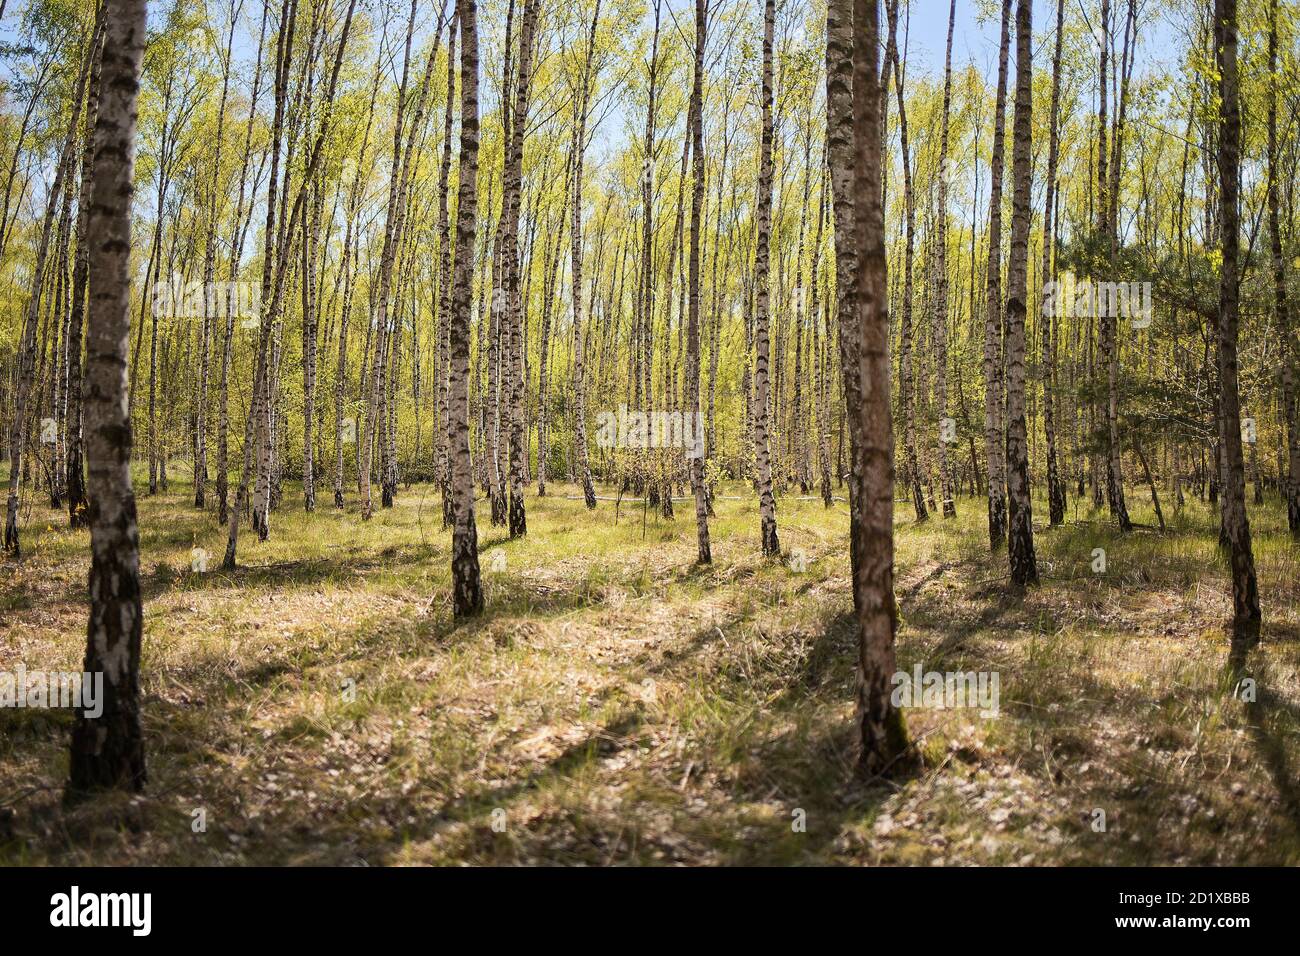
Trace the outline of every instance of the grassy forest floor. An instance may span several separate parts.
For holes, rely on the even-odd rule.
[[[1289,543],[1279,504],[1251,509],[1266,625],[1244,671],[1258,682],[1256,703],[1236,699],[1224,629],[1231,598],[1210,508],[1192,500],[1164,534],[1142,529],[1123,538],[1085,510],[1050,532],[1036,503],[1041,586],[1020,599],[1008,593],[1004,557],[987,554],[983,501],[960,498],[957,521],[916,524],[898,507],[899,669],[999,671],[1001,716],[983,720],[975,710],[908,710],[924,766],[900,781],[863,785],[851,773],[853,644],[845,505],[781,499],[777,511],[782,548],[807,554],[806,572],[760,558],[757,508],[739,483],[721,489],[713,526],[713,568],[694,568],[695,532],[689,501],[666,523],[629,502],[587,513],[569,485],[528,501],[529,537],[516,543],[478,517],[488,611],[477,622],[455,627],[449,607],[449,544],[435,490],[415,485],[368,523],[331,507],[328,487],[315,514],[302,513],[298,486],[287,486],[267,544],[242,531],[238,572],[190,572],[195,541],[218,567],[225,539],[212,514],[193,511],[189,486],[174,481],[169,494],[139,498],[145,614],[143,678],[148,792],[62,808],[70,711],[0,710],[0,808],[0,863],[135,864],[705,863],[710,864],[1300,864],[1300,550]],[[24,560],[0,566],[0,670],[81,670],[89,538],[39,500],[24,517]],[[1136,522],[1153,521],[1137,491],[1129,492]],[[1107,550],[1107,573],[1092,572],[1093,548]]]

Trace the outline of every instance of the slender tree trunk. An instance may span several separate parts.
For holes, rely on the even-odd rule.
[[[791,477],[800,484],[800,495],[807,495],[810,483],[809,478],[803,388],[805,361],[805,343],[804,328],[808,321],[807,290],[805,283],[804,264],[807,235],[807,223],[812,184],[811,152],[812,124],[808,124],[803,131],[803,178],[798,235],[794,263],[795,278],[792,311],[794,331],[793,391],[786,428],[787,456],[791,462],[793,473]]]
[[[438,298],[437,302],[438,340],[437,352],[438,372],[435,383],[437,394],[437,428],[435,446],[437,477],[441,489],[443,529],[452,528],[454,521],[451,492],[451,478],[448,436],[448,392],[450,377],[450,325],[453,243],[448,204],[455,93],[456,34],[459,27],[459,8],[449,26],[443,144],[438,183],[438,217],[436,229],[439,245]]]
[[[936,287],[934,291],[933,332],[936,375],[935,384],[936,409],[941,421],[948,419],[948,324],[947,229],[948,207],[948,154],[952,75],[951,62],[956,0],[951,0],[946,47],[944,89],[938,167],[938,206],[934,241],[935,255]],[[955,488],[949,461],[949,442],[941,434],[937,449],[938,453],[942,514],[945,519],[955,517]]]
[[[690,481],[694,497],[697,528],[698,564],[710,564],[712,559],[708,521],[709,506],[704,478],[704,454],[700,410],[700,294],[701,240],[705,183],[705,166],[703,152],[703,72],[707,29],[705,0],[695,0],[695,29],[694,70],[688,120],[692,143],[693,163],[691,207],[691,233],[689,255],[689,282],[686,351],[684,419],[690,423],[683,426],[688,436]]]
[[[1261,615],[1250,529],[1246,512],[1238,379],[1238,337],[1240,282],[1239,263],[1239,191],[1241,132],[1238,79],[1238,33],[1237,0],[1214,0],[1215,49],[1219,73],[1219,118],[1220,139],[1218,153],[1222,265],[1218,319],[1219,430],[1224,481],[1221,497],[1222,525],[1229,547],[1233,588],[1233,639],[1250,645],[1259,639]]]
[[[356,276],[359,270],[358,251],[357,220],[362,192],[362,179],[373,121],[374,105],[382,70],[381,61],[376,64],[374,81],[357,167],[350,192],[340,268],[344,287],[339,321],[333,394],[335,427],[334,432],[334,448],[335,452],[333,494],[335,508],[344,508],[344,445],[357,442],[355,420],[351,420],[351,435],[345,427],[344,402],[348,375],[347,348],[349,329],[355,294]]]
[[[510,196],[505,187],[505,169],[509,164],[512,144],[512,62],[513,24],[516,5],[515,0],[508,0],[505,30],[500,101],[503,163],[502,202],[492,240],[490,298],[486,287],[484,293],[488,303],[487,392],[484,401],[485,425],[485,452],[491,525],[495,527],[507,524],[508,507],[506,489],[508,467],[502,467],[508,444],[502,445],[502,431],[508,412],[508,369],[504,346],[509,339],[504,325],[507,310],[508,260],[503,253],[504,231],[510,215]],[[485,215],[490,213],[491,202],[485,204]]]
[[[1065,508],[1064,484],[1059,475],[1055,421],[1055,352],[1053,346],[1053,317],[1044,309],[1040,309],[1040,319],[1043,389],[1043,415],[1046,450],[1047,487],[1049,502],[1049,526],[1056,526],[1064,522]],[[1041,278],[1044,283],[1053,281],[1054,246],[1053,215],[1056,196],[1059,142],[1061,75],[1064,29],[1064,0],[1057,0],[1057,20],[1049,130],[1049,143],[1043,233],[1043,250]]]
[[[214,288],[218,221],[221,206],[220,191],[221,164],[225,119],[233,52],[233,38],[238,11],[238,7],[232,13],[225,51],[217,124],[209,202],[209,221],[205,247],[204,270],[204,307],[201,319],[199,383],[196,410],[194,453],[194,506],[202,510],[206,503],[207,463],[207,414],[211,343],[216,316],[211,305],[215,300],[212,292]]]
[[[563,208],[554,221],[555,236],[551,242],[544,242],[542,296],[542,307],[538,346],[538,367],[537,432],[538,452],[536,477],[539,497],[545,497],[545,486],[548,470],[550,419],[550,362],[552,318],[560,258],[560,249],[563,231]],[[566,180],[565,191],[566,198],[570,191]]]
[[[904,418],[905,477],[911,492],[916,520],[921,523],[929,518],[921,485],[916,450],[915,405],[912,370],[913,344],[912,326],[914,285],[915,201],[911,168],[908,123],[901,64],[902,57],[893,57],[892,64],[899,116],[904,184],[905,231],[904,281],[900,326],[899,401]],[[888,10],[890,37],[897,37],[898,0],[890,0]],[[941,442],[941,450],[947,446]]]
[[[1101,308],[1099,318],[1100,347],[1102,360],[1106,363],[1107,385],[1106,413],[1107,497],[1110,510],[1122,531],[1128,532],[1132,527],[1124,496],[1118,414],[1120,362],[1115,308]],[[1117,205],[1117,198],[1112,197],[1111,192],[1118,182],[1117,176],[1111,177],[1109,162],[1113,160],[1117,175],[1119,160],[1118,154],[1108,158],[1107,139],[1107,90],[1109,82],[1110,0],[1102,0],[1101,15],[1101,52],[1100,65],[1098,181],[1099,185],[1099,232],[1109,246],[1111,268],[1115,269],[1117,248],[1117,225],[1112,214]],[[1121,106],[1116,103],[1117,114]]]
[[[453,607],[456,618],[465,618],[483,611],[474,510],[474,489],[469,437],[469,395],[468,391],[471,299],[476,235],[479,128],[478,97],[478,48],[476,0],[458,0],[461,46],[461,127],[457,213],[457,231],[449,329],[450,340],[448,441],[451,455],[454,522],[452,540]]]
[[[225,324],[218,390],[218,422],[216,480],[219,525],[228,523],[229,417],[229,379],[233,356],[234,312],[227,299],[225,315]],[[248,219],[244,219],[245,197],[248,169],[252,151],[252,136],[257,114],[257,106],[261,85],[262,66],[269,4],[263,3],[261,25],[245,137],[238,195],[235,210],[234,231],[229,262],[229,274],[232,281],[237,279],[247,225],[252,216],[252,203],[249,204]]]
[[[390,177],[387,209],[375,304],[375,340],[370,371],[365,423],[360,446],[361,519],[369,520],[373,513],[372,489],[373,451],[376,441],[385,442],[386,429],[378,424],[385,413],[392,332],[390,313],[394,266],[401,240],[405,208],[408,149],[403,149],[407,127],[405,117],[406,97],[412,51],[412,43],[417,11],[416,0],[412,1],[406,36],[402,72],[397,91],[398,102],[394,123],[393,158]],[[384,466],[387,462],[386,453],[380,467],[380,484],[387,482]],[[410,138],[414,140],[419,124],[418,120],[411,125]]]
[[[909,748],[902,712],[892,705],[891,692],[896,665],[894,639],[899,619],[893,591],[893,440],[891,415],[888,302],[884,233],[878,7],[874,0],[829,0],[827,30],[828,140],[832,177],[836,190],[836,239],[838,264],[857,267],[838,270],[841,361],[849,442],[850,548],[858,641],[857,704],[860,771],[872,777],[896,771]],[[843,188],[850,185],[855,197],[851,207],[844,203]]]
[[[1296,389],[1296,370],[1298,354],[1287,291],[1286,263],[1283,254],[1280,209],[1280,175],[1277,130],[1277,99],[1279,76],[1277,67],[1279,0],[1269,0],[1269,86],[1267,124],[1268,130],[1268,207],[1275,310],[1282,347],[1281,399],[1286,428],[1286,467],[1283,483],[1289,530],[1294,537],[1300,538],[1300,425]]]
[[[988,482],[988,522],[991,547],[995,550],[1007,541],[1007,482],[1004,435],[1001,261],[1002,227],[1002,191],[1005,156],[1005,108],[1011,11],[1011,0],[1003,0],[1002,5],[998,79],[995,106],[993,150],[991,161],[990,215],[983,354],[983,373],[985,389],[984,427]]]
[[[819,489],[824,507],[829,508],[833,505],[829,440],[830,432],[829,370],[825,359],[823,339],[820,332],[824,320],[826,332],[824,340],[828,345],[830,338],[830,309],[823,310],[819,276],[829,196],[831,189],[828,171],[823,180],[818,211],[818,222],[812,260],[811,288],[812,350],[811,359],[814,372],[815,406],[814,412],[816,421],[820,485]]]
[[[1143,470],[1144,477],[1149,489],[1159,528],[1162,531],[1166,530],[1166,524],[1159,498],[1157,488],[1146,457],[1140,445],[1135,445],[1134,449]]]
[[[583,334],[583,308],[582,299],[583,265],[582,208],[584,160],[586,143],[586,124],[588,115],[595,45],[601,2],[596,0],[588,37],[579,95],[576,108],[572,150],[573,160],[570,238],[573,323],[572,336],[572,385],[574,397],[574,446],[577,463],[577,476],[583,486],[584,503],[589,511],[596,507],[587,443],[586,419],[585,344]]]
[[[1032,100],[1032,0],[1017,0],[1016,21],[1016,89],[1013,136],[1013,192],[1006,314],[1007,383],[1007,459],[1009,522],[1009,557],[1012,585],[1021,587],[1038,582],[1032,524],[1025,400],[1025,378],[1027,289],[1030,224]]]
[[[361,519],[368,521],[374,510],[370,489],[374,444],[380,444],[380,478],[382,507],[391,507],[396,489],[396,378],[402,329],[399,306],[393,299],[393,273],[406,226],[412,171],[412,154],[424,122],[424,109],[433,80],[433,68],[441,41],[443,17],[439,17],[408,130],[406,119],[406,98],[408,73],[411,66],[411,42],[416,20],[416,2],[412,0],[400,81],[393,137],[393,171],[389,180],[389,205],[383,231],[383,250],[374,311],[376,315],[376,340],[370,372],[365,427],[360,446]]]
[[[147,430],[149,447],[149,468],[148,491],[150,496],[157,494],[159,489],[159,466],[160,455],[157,416],[158,332],[158,312],[155,308],[150,310],[150,322],[148,404]],[[166,490],[166,475],[164,467],[162,479],[163,490]]]
[[[636,298],[634,344],[630,346],[633,366],[632,405],[648,414],[652,409],[653,332],[655,295],[654,252],[654,203],[656,187],[656,129],[660,56],[659,48],[662,0],[654,0],[655,22],[648,68],[648,94],[641,178],[642,224],[641,262],[638,279],[639,289]],[[649,476],[646,451],[637,451],[634,487],[638,494],[646,491],[649,505],[658,505],[658,486]]]
[[[678,302],[678,351],[673,353],[672,342],[673,288],[680,272],[682,280],[686,280],[684,235],[686,212],[685,204],[687,176],[690,168],[692,139],[688,109],[687,134],[684,139],[679,177],[677,212],[667,260],[666,274],[662,350],[665,359],[662,364],[661,385],[664,410],[670,412],[679,409],[675,387],[676,363],[674,356],[682,353],[680,320],[686,309],[686,302]],[[664,448],[659,457],[658,479],[655,487],[661,490],[659,501],[661,518],[674,520],[673,493],[671,475],[674,450]],[[681,291],[685,294],[686,288],[683,283]]]
[[[511,125],[511,146],[503,174],[503,194],[509,205],[509,217],[498,254],[504,256],[507,325],[503,335],[506,351],[504,367],[508,369],[507,381],[503,385],[503,392],[508,396],[506,421],[509,429],[509,531],[512,538],[524,536],[527,532],[524,491],[527,450],[523,403],[525,386],[524,371],[524,334],[525,310],[520,291],[520,272],[518,258],[518,235],[524,146],[529,108],[534,41],[539,13],[540,0],[525,0],[514,107]]]
[[[269,533],[269,446],[272,421],[270,374],[272,337],[277,318],[270,301],[275,290],[276,263],[280,262],[280,273],[285,272],[283,243],[277,237],[276,225],[280,202],[278,196],[282,138],[297,9],[296,0],[284,0],[281,13],[281,27],[277,41],[274,114],[271,132],[271,165],[266,198],[266,227],[264,231],[259,333],[254,360],[253,388],[244,443],[245,466],[241,474],[240,489],[244,490],[249,482],[252,454],[257,458],[251,523],[260,541],[265,539]],[[243,497],[237,494],[236,506],[230,520],[225,564],[233,570],[237,541],[238,518],[243,510]]]
[[[765,0],[762,78],[762,136],[760,150],[760,167],[756,213],[756,251],[755,264],[756,300],[755,323],[755,441],[757,480],[760,504],[762,553],[769,557],[780,555],[780,545],[778,540],[769,443],[770,276],[771,228],[773,163],[773,42],[775,11],[775,0]]]
[[[314,512],[316,503],[315,481],[314,432],[316,405],[318,333],[320,301],[317,296],[319,245],[318,239],[324,198],[319,185],[312,186],[313,200],[303,208],[302,249],[303,314],[302,319],[303,408],[303,451],[302,476],[305,512]]]
[[[721,125],[722,153],[717,177],[717,193],[714,212],[714,234],[710,284],[711,292],[710,315],[708,319],[709,353],[706,424],[706,460],[713,460],[718,456],[717,433],[717,385],[721,337],[722,285],[718,277],[719,262],[722,257],[723,245],[721,240],[725,187],[730,178],[733,200],[736,194],[736,178],[728,176],[730,133],[728,125],[730,116],[729,99],[724,97]],[[710,516],[712,516],[713,488],[709,487]],[[728,242],[728,263],[732,245]]]
[[[67,338],[68,372],[66,424],[67,439],[65,480],[71,528],[88,526],[88,518],[83,456],[83,363],[84,321],[89,273],[89,213],[93,194],[95,135],[101,78],[101,63],[104,29],[102,10],[97,23],[86,113],[86,129],[81,164],[80,200],[78,204],[77,243],[70,314]]]
[[[127,396],[127,355],[129,342],[131,218],[138,90],[146,29],[146,0],[105,0],[107,30],[101,72],[102,87],[96,124],[93,192],[87,232],[91,247],[90,316],[87,347],[85,413],[91,536],[90,611],[83,671],[103,675],[102,712],[94,719],[79,711],[73,728],[67,796],[72,800],[95,790],[115,788],[140,791],[146,782],[139,685],[142,624],[142,607],[139,580],[139,543],[130,473],[132,442]]]
[[[68,169],[65,175],[60,216],[56,239],[57,258],[55,266],[54,305],[47,315],[45,339],[50,340],[49,382],[45,388],[48,417],[55,421],[54,441],[50,446],[50,461],[46,471],[50,508],[61,510],[64,480],[64,448],[66,433],[66,419],[60,395],[66,385],[67,323],[70,317],[66,296],[68,292],[68,267],[72,218],[71,206],[76,174],[75,149],[67,154]],[[96,34],[92,33],[91,56],[93,61]],[[44,403],[37,401],[38,408]]]

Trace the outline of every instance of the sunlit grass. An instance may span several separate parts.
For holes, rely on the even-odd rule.
[[[363,523],[354,502],[336,512],[326,488],[313,515],[303,513],[298,485],[287,483],[267,543],[241,528],[238,570],[220,571],[226,531],[190,506],[190,487],[174,479],[169,494],[139,499],[146,614],[143,673],[151,785],[140,800],[110,799],[70,812],[59,806],[69,720],[61,714],[0,710],[0,803],[14,807],[14,838],[0,845],[0,861],[79,863],[1104,863],[1300,863],[1300,809],[1294,784],[1300,751],[1300,615],[1296,610],[1297,554],[1276,501],[1252,510],[1265,636],[1246,664],[1261,693],[1253,706],[1234,698],[1224,626],[1231,604],[1212,508],[1192,499],[1181,513],[1162,500],[1170,530],[1159,534],[1143,490],[1130,493],[1136,532],[1119,537],[1102,514],[1071,501],[1066,526],[1047,530],[1045,502],[1034,502],[1042,586],[1021,597],[1008,592],[1005,553],[988,554],[983,500],[960,498],[958,519],[914,524],[905,505],[896,518],[900,669],[998,671],[1002,716],[983,720],[972,710],[908,710],[923,767],[899,782],[861,782],[852,771],[853,631],[848,583],[847,506],[781,498],[777,517],[783,549],[806,556],[806,572],[760,558],[757,508],[743,483],[717,489],[712,568],[695,568],[695,527],[689,500],[666,522],[636,499],[586,512],[574,486],[550,484],[547,498],[528,497],[529,537],[515,542],[478,512],[487,614],[460,626],[450,616],[448,540],[434,488],[403,488],[394,507]],[[79,669],[84,645],[86,538],[37,501],[25,517],[23,562],[3,567],[1,668]],[[193,547],[208,551],[208,573],[191,571]],[[1095,548],[1106,550],[1106,572],[1093,571]],[[1106,811],[1107,831],[1094,831],[1095,810]]]

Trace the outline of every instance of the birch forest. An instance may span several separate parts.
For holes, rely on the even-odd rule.
[[[84,865],[512,864],[1280,865],[1300,863],[1300,213],[1300,5],[1280,0],[0,0],[0,477],[6,489],[0,576],[0,863]]]

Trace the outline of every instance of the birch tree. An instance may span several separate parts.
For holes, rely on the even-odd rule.
[[[1056,373],[1053,320],[1047,309],[1040,309],[1043,413],[1046,467],[1046,480],[1049,504],[1049,526],[1055,526],[1064,522],[1065,510],[1064,483],[1059,474],[1055,417],[1055,403]],[[1054,246],[1053,219],[1057,197],[1057,176],[1060,136],[1061,71],[1064,35],[1064,0],[1057,0],[1056,36],[1053,63],[1052,88],[1049,125],[1049,140],[1043,225],[1043,243],[1041,277],[1044,283],[1053,282]]]
[[[452,545],[453,608],[456,617],[464,618],[483,611],[474,510],[474,488],[469,436],[469,388],[470,320],[478,200],[477,189],[479,137],[478,82],[479,57],[476,0],[458,0],[461,47],[461,90],[459,168],[457,203],[457,229],[449,327],[449,400],[448,435],[452,472],[453,528]]]
[[[946,45],[943,101],[938,166],[938,206],[934,241],[936,285],[933,302],[933,334],[935,353],[935,394],[938,413],[942,422],[948,420],[948,370],[950,359],[948,345],[948,302],[949,288],[947,258],[947,244],[949,143],[952,77],[952,47],[956,10],[956,0],[951,0]],[[942,515],[945,519],[956,517],[955,490],[949,463],[949,444],[945,434],[941,433],[937,451],[939,467]]]
[[[1033,538],[1025,400],[1025,374],[1028,261],[1030,224],[1032,105],[1032,0],[1017,0],[1016,19],[1016,87],[1013,138],[1013,186],[1011,240],[1008,268],[1008,294],[1006,306],[1006,341],[1007,363],[1006,388],[1007,434],[1006,443],[1009,515],[1009,556],[1012,585],[1019,587],[1038,582]]]
[[[586,365],[583,305],[583,248],[582,215],[586,127],[589,112],[596,38],[601,2],[596,0],[587,39],[576,104],[571,152],[572,156],[572,191],[570,231],[572,327],[572,387],[574,398],[574,450],[577,466],[577,476],[582,485],[585,505],[589,511],[597,507],[587,446],[586,415]]]
[[[986,279],[986,304],[983,350],[984,406],[984,424],[988,493],[988,527],[991,547],[995,550],[1007,541],[1006,467],[1004,437],[1004,420],[1001,265],[1002,225],[1002,185],[1005,150],[1005,108],[1011,9],[1011,0],[1002,0],[998,77],[995,104],[989,208],[988,251]]]
[[[140,70],[146,38],[146,0],[105,0],[105,35],[95,133],[94,180],[86,234],[90,245],[89,310],[84,406],[91,545],[90,612],[83,672],[103,675],[102,712],[94,718],[79,710],[72,734],[68,796],[76,798],[101,789],[142,790],[147,778],[140,714],[140,669],[142,610],[139,576],[139,540],[130,471],[133,440],[127,398],[127,360],[130,326],[130,262],[135,142]]]
[[[853,190],[852,218],[846,223],[837,216],[836,245],[854,252],[840,261],[857,267],[851,271],[838,271],[841,354],[850,449],[850,551],[857,632],[857,712],[860,771],[872,777],[896,771],[909,748],[903,715],[891,701],[892,677],[896,670],[894,640],[898,620],[893,588],[893,515],[894,447],[891,414],[888,304],[882,187],[882,88],[880,71],[878,6],[874,0],[829,0],[827,28],[828,134],[833,183]]]
[[[770,415],[769,368],[770,362],[770,273],[773,155],[773,41],[776,0],[765,0],[761,87],[762,125],[759,178],[755,220],[756,247],[755,258],[755,393],[754,434],[757,485],[760,507],[762,553],[769,558],[780,554],[773,490],[769,439]]]
[[[1238,0],[1213,0],[1214,37],[1219,80],[1219,137],[1218,160],[1222,264],[1217,329],[1217,368],[1219,380],[1219,439],[1221,447],[1224,486],[1220,500],[1222,528],[1227,539],[1233,590],[1233,638],[1248,645],[1259,639],[1261,614],[1250,527],[1246,511],[1238,373],[1238,341],[1240,292],[1239,183],[1242,140],[1238,72]]]
[[[1267,129],[1268,172],[1267,197],[1275,310],[1278,328],[1282,338],[1281,402],[1285,418],[1286,436],[1286,474],[1283,483],[1289,528],[1293,537],[1300,538],[1300,424],[1296,388],[1297,349],[1287,285],[1286,262],[1283,252],[1280,200],[1282,174],[1279,167],[1280,157],[1277,130],[1277,106],[1280,77],[1278,68],[1279,18],[1278,0],[1269,0]]]
[[[695,0],[695,25],[694,64],[688,123],[690,131],[693,162],[691,206],[691,232],[689,256],[689,297],[687,327],[684,411],[689,422],[687,442],[691,445],[688,464],[696,512],[698,564],[708,564],[712,562],[708,520],[709,507],[704,479],[704,453],[700,422],[700,358],[701,238],[705,184],[703,113],[704,52],[707,40],[707,13],[705,0]]]
[[[77,250],[74,268],[67,338],[68,365],[67,369],[65,485],[71,528],[79,528],[87,526],[87,506],[84,471],[83,440],[83,363],[84,322],[89,276],[89,216],[94,184],[94,158],[104,30],[102,9],[97,17],[86,113],[86,123],[81,161],[81,177],[77,224]]]
[[[904,478],[910,489],[916,520],[921,523],[929,518],[921,485],[919,465],[917,460],[915,419],[916,405],[913,390],[913,318],[915,223],[915,203],[907,111],[904,94],[902,63],[907,57],[904,49],[903,56],[891,58],[898,109],[904,192],[904,221],[905,245],[900,326],[899,402],[904,418],[903,440],[905,457]],[[898,0],[889,0],[887,11],[891,36],[897,37]]]

